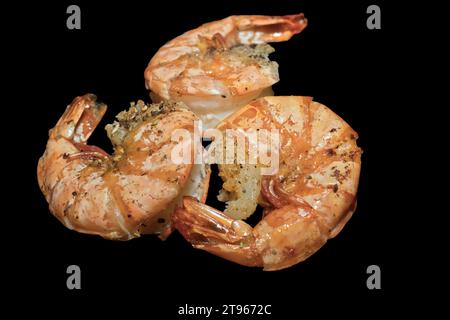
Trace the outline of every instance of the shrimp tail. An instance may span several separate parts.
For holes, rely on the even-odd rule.
[[[272,42],[280,42],[289,40],[293,36],[303,31],[307,26],[308,21],[302,12],[298,14],[281,16],[238,16],[237,26],[238,30],[238,42],[243,43],[254,44]]]
[[[241,220],[233,220],[221,212],[198,201],[194,198],[190,197],[184,197],[183,202],[183,208],[178,208],[172,216],[172,221],[173,225],[194,248],[201,249],[223,258],[245,266],[257,266],[262,264],[261,258],[256,249],[255,244],[255,239],[252,233],[252,227]]]
[[[57,138],[61,136],[76,143],[85,144],[101,120],[107,109],[106,105],[97,101],[97,97],[93,94],[87,94],[75,98],[65,111],[63,115],[50,133],[50,138]]]
[[[306,17],[305,17],[303,13],[299,13],[299,14],[290,15],[286,15],[282,17],[286,23],[293,35],[301,32],[306,28],[308,21]]]

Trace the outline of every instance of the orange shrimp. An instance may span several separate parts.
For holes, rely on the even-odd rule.
[[[261,177],[260,192],[261,198],[259,202],[264,208],[265,216],[254,228],[243,221],[232,218],[217,210],[188,197],[184,198],[184,207],[176,210],[172,217],[175,228],[195,247],[243,265],[262,267],[266,270],[277,270],[292,266],[308,258],[323,246],[328,239],[335,237],[349,220],[356,207],[356,199],[361,163],[361,149],[356,145],[357,134],[347,123],[325,106],[314,101],[309,97],[285,96],[287,97],[265,97],[252,102],[227,118],[217,127],[222,130],[233,128],[242,130],[255,128],[278,129],[280,134],[279,169],[277,173]]]
[[[39,185],[49,204],[50,211],[68,228],[84,233],[99,235],[107,239],[126,240],[136,237],[143,233],[159,233],[169,230],[170,215],[181,195],[192,195],[201,201],[205,201],[209,178],[208,168],[202,170],[203,175],[190,176],[193,164],[176,164],[171,161],[171,150],[182,142],[171,141],[171,130],[182,128],[193,132],[196,116],[180,103],[165,103],[146,105],[141,101],[131,106],[130,110],[118,115],[119,122],[107,126],[108,135],[115,146],[115,154],[109,155],[99,147],[88,145],[87,141],[105,113],[107,108],[105,104],[97,103],[95,95],[89,94],[74,99],[56,125],[49,133],[49,138],[45,152],[39,161],[37,173]],[[193,183],[197,187],[185,192],[187,186]]]
[[[307,20],[303,14],[281,16],[263,16],[253,15],[233,16],[217,21],[207,23],[195,29],[182,34],[161,47],[151,60],[145,71],[145,81],[147,89],[151,90],[151,96],[154,102],[163,100],[182,101],[201,119],[205,128],[212,128],[221,120],[236,110],[255,98],[273,94],[270,86],[279,81],[278,70],[278,64],[269,60],[268,55],[275,50],[266,43],[271,42],[287,41],[294,35],[301,32],[307,26]]]

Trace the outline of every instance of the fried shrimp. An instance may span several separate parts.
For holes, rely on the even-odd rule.
[[[253,228],[242,220],[233,218],[192,198],[184,197],[184,207],[176,210],[172,217],[175,228],[195,247],[243,265],[262,267],[266,270],[277,270],[292,266],[308,258],[323,246],[328,239],[335,237],[349,220],[356,207],[356,198],[361,162],[361,149],[356,145],[357,134],[346,122],[322,104],[315,102],[309,97],[285,96],[287,97],[265,97],[252,102],[223,121],[218,127],[222,130],[230,128],[249,129],[256,128],[277,129],[280,135],[279,166],[278,172],[272,175],[260,176],[259,204],[264,208],[264,218]],[[226,182],[231,183],[234,177],[229,175]]]
[[[145,81],[147,89],[151,90],[151,96],[154,103],[163,100],[182,101],[188,105],[201,119],[205,128],[212,128],[221,120],[236,110],[255,98],[273,94],[271,86],[279,81],[278,70],[278,64],[269,60],[268,55],[275,50],[266,43],[273,42],[287,41],[294,35],[301,32],[307,26],[307,21],[303,14],[282,16],[259,16],[255,15],[231,16],[222,20],[207,23],[196,29],[187,32],[170,41],[161,48],[150,61],[145,71]]]
[[[113,155],[109,155],[99,147],[88,145],[87,141],[102,118],[107,108],[106,104],[98,103],[94,95],[88,94],[74,99],[56,125],[49,133],[49,138],[45,152],[39,161],[37,172],[39,185],[49,204],[50,211],[68,228],[79,232],[99,235],[107,239],[126,240],[136,237],[143,233],[160,233],[167,229],[171,214],[179,197],[184,194],[193,196],[201,201],[205,201],[209,178],[209,173],[205,167],[201,174],[191,177],[192,164],[174,164],[171,160],[171,151],[176,146],[191,141],[171,141],[171,131],[180,128],[193,132],[197,117],[181,103],[163,103],[147,105],[140,101],[118,115],[115,123],[107,126],[107,133],[114,146],[115,151]]]

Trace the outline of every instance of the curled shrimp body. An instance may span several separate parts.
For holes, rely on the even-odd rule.
[[[270,86],[279,81],[278,70],[278,64],[269,60],[268,55],[275,50],[266,43],[271,42],[287,41],[294,35],[301,32],[307,26],[307,21],[303,14],[282,16],[261,16],[253,15],[231,16],[222,20],[207,23],[196,29],[187,32],[177,37],[161,47],[151,60],[145,71],[146,88],[150,90],[153,101],[168,100],[185,102],[201,119],[205,128],[212,128],[220,121],[237,109],[255,98],[273,94]]]
[[[146,105],[141,101],[134,105],[127,111],[121,112],[117,117],[119,121],[107,126],[108,135],[114,145],[115,153],[111,156],[98,147],[88,145],[87,141],[107,110],[106,104],[97,103],[95,95],[88,94],[74,99],[56,125],[49,133],[49,138],[45,152],[39,161],[37,173],[39,185],[49,204],[50,211],[68,228],[84,233],[99,235],[108,239],[126,240],[137,236],[141,233],[159,233],[167,228],[169,209],[173,209],[173,203],[189,182],[192,164],[174,164],[171,160],[171,150],[179,144],[188,142],[171,142],[171,130],[182,128],[192,132],[197,117],[180,103],[165,103]],[[202,202],[206,196],[207,176],[194,193]]]
[[[234,219],[217,210],[190,198],[184,198],[184,207],[176,210],[172,217],[174,225],[193,246],[246,266],[258,266],[268,270],[278,270],[294,265],[306,259],[323,246],[327,240],[337,235],[352,215],[356,206],[356,198],[361,162],[361,149],[356,145],[357,134],[347,123],[322,104],[315,102],[309,97],[264,97],[252,102],[226,119],[218,127],[222,129],[233,128],[247,129],[254,128],[278,129],[280,136],[279,165],[278,172],[272,175],[261,176],[260,203],[264,209],[264,217],[254,228],[243,221]]]

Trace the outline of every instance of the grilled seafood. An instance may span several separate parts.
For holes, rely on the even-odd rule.
[[[175,228],[195,247],[243,265],[262,267],[266,270],[278,270],[294,265],[308,258],[324,245],[327,240],[336,236],[351,217],[356,207],[356,198],[361,162],[361,149],[356,145],[357,134],[347,123],[322,104],[315,102],[309,97],[285,96],[287,97],[264,97],[252,102],[225,119],[218,127],[222,130],[230,128],[250,129],[255,128],[278,129],[280,137],[279,168],[277,173],[260,177],[260,189],[258,203],[264,207],[264,218],[253,228],[242,220],[232,218],[217,210],[188,197],[183,199],[183,207],[176,210],[172,217]],[[229,175],[228,180],[234,179]]]
[[[205,201],[209,178],[208,168],[198,169],[194,177],[190,176],[193,164],[174,164],[171,160],[171,150],[176,146],[190,141],[171,141],[171,130],[182,128],[193,132],[194,121],[198,118],[181,103],[165,103],[146,105],[141,101],[117,116],[119,121],[106,127],[108,135],[114,146],[115,151],[113,155],[109,155],[101,149],[87,144],[87,140],[91,135],[106,111],[106,105],[97,102],[95,95],[89,94],[74,99],[56,125],[49,133],[49,138],[45,152],[39,161],[37,170],[39,185],[49,204],[50,211],[68,228],[84,233],[99,235],[108,239],[126,240],[138,236],[142,233],[162,233],[166,237],[169,229],[169,217],[181,195],[192,195],[201,201]]]
[[[183,101],[200,117],[205,128],[212,128],[222,119],[255,98],[273,94],[270,86],[279,81],[278,70],[278,64],[269,60],[268,55],[275,50],[266,43],[286,41],[306,27],[307,21],[303,14],[282,16],[259,16],[255,15],[233,16],[217,21],[207,23],[196,29],[187,32],[177,37],[161,47],[149,63],[145,71],[146,88],[151,90],[151,98],[155,102],[162,100]]]

